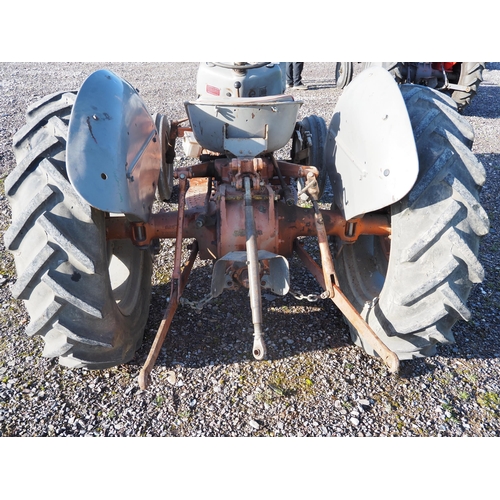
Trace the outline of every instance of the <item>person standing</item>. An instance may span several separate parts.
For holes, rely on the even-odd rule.
[[[306,87],[302,81],[302,74],[304,63],[302,62],[286,62],[286,70],[287,88],[294,88],[305,89]]]

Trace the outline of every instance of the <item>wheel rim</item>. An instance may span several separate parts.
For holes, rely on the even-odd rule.
[[[337,63],[336,68],[336,86],[342,89],[350,82],[352,72],[351,67],[351,63]]]
[[[124,240],[108,242],[108,269],[109,279],[114,300],[121,313],[125,316],[129,316],[134,311],[139,298],[144,254],[133,245],[130,241]]]
[[[354,296],[350,298],[357,303],[360,309],[368,302],[372,302],[375,298],[380,296],[385,283],[389,263],[390,245],[390,241],[387,237],[369,236],[362,236],[353,244],[344,246],[339,257],[345,262],[342,268],[345,274],[344,278],[349,282],[349,289]]]

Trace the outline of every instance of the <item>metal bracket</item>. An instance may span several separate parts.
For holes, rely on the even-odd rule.
[[[365,321],[336,284],[330,283],[333,290],[333,294],[330,298],[367,343],[371,345],[375,351],[381,358],[389,369],[390,373],[398,373],[399,369],[399,360],[396,354],[387,347],[380,339],[369,325]],[[320,267],[296,240],[294,244],[294,249],[297,254],[306,267],[316,279],[322,288],[327,290],[324,277],[324,273]]]
[[[231,278],[233,273],[242,267],[247,267],[249,259],[246,251],[233,251],[220,258],[215,262],[212,277],[211,293],[212,297],[216,297],[220,295],[224,289],[230,289],[234,288],[234,280]],[[257,251],[257,258],[259,262],[267,261],[269,268],[269,274],[265,274],[261,279],[261,283],[262,287],[270,290],[277,295],[285,295],[288,293],[290,280],[289,275],[289,265],[286,257],[262,250]]]
[[[196,241],[194,242],[190,256],[185,267],[181,271],[181,262],[183,231],[183,221],[185,205],[185,196],[187,188],[187,179],[185,175],[181,175],[179,179],[179,198],[178,221],[177,233],[175,249],[174,266],[172,277],[172,281],[170,301],[166,309],[161,323],[145,363],[139,374],[139,385],[142,390],[146,389],[150,382],[150,374],[159,354],[178,306],[186,283],[198,253],[198,245]]]

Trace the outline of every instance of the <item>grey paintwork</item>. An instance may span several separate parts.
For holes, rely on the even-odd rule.
[[[362,72],[346,87],[337,104],[329,127],[325,152],[325,164],[333,187],[336,203],[348,219],[389,206],[403,198],[410,190],[415,183],[418,173],[418,160],[414,137],[406,107],[398,86],[387,70],[380,67],[370,67]]]
[[[79,90],[70,120],[67,144],[67,169],[69,178],[76,191],[92,206],[102,211],[116,213],[125,213],[131,220],[147,221],[151,213],[161,161],[161,150],[154,122],[137,92],[131,85],[110,71],[106,70],[99,70],[89,76]]]
[[[262,153],[275,151],[286,145],[293,133],[299,109],[303,102],[293,100],[292,96],[270,96],[266,98],[243,98],[231,101],[201,99],[185,103],[186,108],[195,137],[198,143],[204,148],[214,152],[223,153],[228,152],[237,157],[254,157]]]
[[[283,94],[285,87],[285,77],[284,73],[285,67],[284,63],[269,63],[262,67],[241,71],[228,69],[215,65],[220,63],[205,62],[200,64],[197,76],[197,96],[204,98],[213,98],[225,100],[246,97],[266,97],[264,96]]]

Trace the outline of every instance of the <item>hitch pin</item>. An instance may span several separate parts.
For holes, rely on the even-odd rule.
[[[146,240],[146,232],[145,228],[143,224],[135,224],[133,227],[133,233],[136,243],[140,243]]]
[[[353,237],[355,233],[355,231],[356,223],[351,222],[347,222],[346,227],[346,236],[349,237]]]

